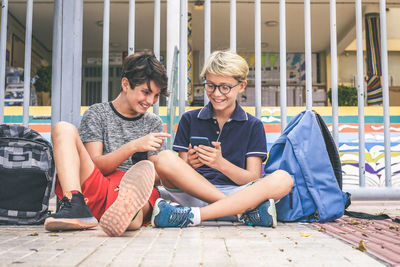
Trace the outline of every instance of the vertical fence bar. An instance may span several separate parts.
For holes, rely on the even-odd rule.
[[[185,111],[185,106],[187,87],[187,0],[180,0],[180,42],[179,47],[180,45],[179,60],[179,119]]]
[[[339,147],[338,121],[338,84],[337,79],[338,81],[337,66],[337,39],[336,16],[336,0],[330,0],[330,38],[331,48],[330,46],[331,54],[331,78],[332,110],[332,119],[333,137],[337,147]]]
[[[230,50],[236,52],[236,0],[230,0]]]
[[[255,114],[257,118],[261,119],[261,7],[260,0],[255,0],[254,8],[255,28]]]
[[[2,8],[1,17],[0,50],[0,124],[4,123],[4,105],[5,85],[5,80],[6,58],[6,51],[7,31],[7,27],[8,5],[8,0],[3,0],[2,2],[1,0]]]
[[[53,31],[53,36],[52,69],[52,83],[51,106],[51,125],[54,126],[61,118],[61,69],[62,42],[61,38],[62,34],[62,0],[55,0],[54,3]]]
[[[60,105],[60,116],[61,120],[69,122],[73,121],[72,103],[73,93],[73,63],[75,52],[75,43],[74,30],[75,6],[77,1],[62,1],[62,14],[63,12],[62,21],[62,52],[61,56],[62,60],[62,69]]]
[[[31,69],[31,60],[32,38],[32,28],[33,6],[33,0],[27,0],[26,15],[26,19],[25,42],[25,51],[24,74],[24,80],[23,115],[23,126],[28,127],[29,121],[29,117],[30,95]]]
[[[211,0],[205,0],[204,5],[204,64],[205,64],[211,52],[211,4]],[[204,105],[208,104],[209,100],[207,96],[205,89],[204,91]]]
[[[103,42],[102,69],[102,102],[107,102],[108,100],[109,76],[109,42],[110,30],[109,32],[110,26],[110,0],[104,0],[103,29]]]
[[[311,52],[312,54],[311,45],[311,17],[310,4],[310,0],[305,0],[304,3],[304,9],[305,31],[305,68],[306,74],[305,72],[306,78],[306,109],[311,111],[312,107],[312,67]]]
[[[359,186],[364,188],[365,184],[365,139],[364,116],[364,86],[363,63],[363,49],[362,26],[362,7],[361,0],[356,0],[356,32],[357,54],[357,79],[358,101],[358,112],[359,130],[358,128],[359,138]]]
[[[153,48],[154,54],[159,61],[160,59],[160,17],[161,13],[160,12],[160,0],[155,0],[154,3],[154,24],[153,43]],[[153,112],[158,115],[159,113],[159,101],[157,101],[153,106]]]
[[[279,24],[280,30],[280,99],[281,121],[281,133],[286,126],[287,120],[287,98],[286,94],[287,89],[286,56],[286,15],[285,0],[279,0],[279,20],[280,26]]]
[[[75,0],[74,17],[73,23],[74,31],[74,41],[73,77],[73,84],[72,91],[73,89],[72,100],[72,122],[77,128],[80,123],[81,97],[82,75],[82,55],[83,21],[83,0]]]
[[[128,55],[130,55],[134,53],[135,49],[134,47],[135,43],[135,0],[129,0],[129,15],[128,40]]]
[[[386,4],[385,0],[380,0],[380,16],[381,38],[381,47],[382,69],[382,82],[383,104],[384,126],[384,140],[385,162],[385,185],[390,188],[392,184],[391,179],[391,165],[390,128],[389,98],[388,77],[388,63],[387,40],[386,13]]]

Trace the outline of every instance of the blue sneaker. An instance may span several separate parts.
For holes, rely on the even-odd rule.
[[[269,199],[269,200],[264,202],[257,207],[257,208],[250,210],[248,210],[241,215],[239,221],[240,221],[250,226],[258,226],[271,227],[275,228],[277,225],[277,217],[276,213],[275,202],[273,199]]]
[[[163,199],[159,198],[155,203],[154,208],[152,214],[151,222],[154,227],[179,227],[181,228],[186,227],[192,224],[193,226],[193,220],[194,216],[192,212],[190,207],[185,207],[178,205],[172,205],[168,203]]]

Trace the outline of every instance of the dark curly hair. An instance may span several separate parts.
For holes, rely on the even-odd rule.
[[[168,84],[168,80],[167,73],[164,67],[154,55],[151,51],[145,51],[143,52],[137,52],[131,55],[126,58],[123,64],[121,79],[125,77],[128,79],[131,88],[134,89],[138,85],[146,83],[150,89],[150,81],[153,81],[157,86],[161,88],[160,94],[167,96],[169,95],[167,86]]]

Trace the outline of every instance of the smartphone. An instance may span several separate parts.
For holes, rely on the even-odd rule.
[[[190,137],[190,142],[192,146],[192,147],[201,145],[210,146],[211,146],[209,139],[206,137],[205,137],[194,136]]]

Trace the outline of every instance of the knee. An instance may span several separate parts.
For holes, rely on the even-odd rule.
[[[157,164],[162,165],[167,164],[172,161],[175,157],[177,157],[176,153],[170,150],[162,150],[157,156]]]
[[[60,121],[53,126],[51,133],[51,137],[53,141],[53,142],[58,139],[60,138],[64,138],[67,136],[71,137],[72,136],[78,135],[78,132],[76,128],[73,124],[64,121]]]
[[[281,186],[286,190],[287,190],[289,193],[292,188],[294,183],[294,181],[291,175],[287,172],[283,170],[278,170],[272,173],[278,177],[279,177],[279,181]]]
[[[153,162],[155,166],[156,171],[161,174],[164,173],[168,172],[173,169],[174,164],[178,161],[176,160],[181,160],[176,153],[170,150],[164,150],[157,154],[157,155],[154,161]]]

